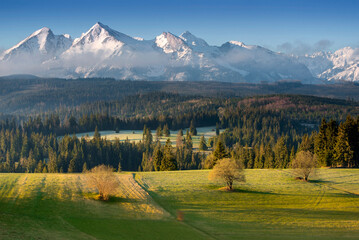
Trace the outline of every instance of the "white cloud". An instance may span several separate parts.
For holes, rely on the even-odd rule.
[[[310,54],[314,52],[323,51],[328,51],[333,44],[333,42],[329,40],[325,39],[323,39],[313,44],[309,44],[301,41],[290,42],[286,42],[281,44],[277,46],[277,51],[283,52],[289,54],[301,55]]]

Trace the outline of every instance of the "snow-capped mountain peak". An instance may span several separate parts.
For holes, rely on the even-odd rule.
[[[184,40],[188,45],[199,47],[207,47],[209,46],[207,42],[204,40],[195,36],[191,33],[188,31],[186,31],[180,35],[180,38]]]
[[[164,50],[162,51],[165,53],[172,53],[180,51],[188,51],[190,50],[184,40],[169,32],[163,32],[162,34],[156,37],[155,42],[156,46]]]
[[[63,35],[55,35],[49,28],[45,27],[36,31],[13,47],[4,52],[2,59],[7,61],[16,60],[23,57],[32,57],[35,62],[39,57],[41,61],[43,61],[57,56],[70,47],[72,43],[72,40],[69,34]]]
[[[115,42],[125,44],[129,44],[139,41],[127,35],[114,30],[107,26],[99,22],[98,22],[94,25],[85,33],[79,38],[75,39],[73,46],[77,46],[82,45],[96,43],[102,45],[100,44],[105,44],[108,42]]]
[[[180,38],[185,41],[188,46],[193,50],[197,52],[213,55],[218,55],[218,48],[213,46],[210,46],[206,41],[201,38],[199,38],[194,35],[188,31],[186,31],[180,35]]]
[[[246,46],[243,42],[232,40],[227,43],[229,43],[233,45],[241,47],[245,47]]]
[[[11,48],[4,52],[0,60],[0,75],[23,73],[36,74],[40,76],[67,77],[113,77],[119,79],[194,80],[207,80],[245,82],[277,81],[283,79],[291,79],[300,80],[306,83],[311,83],[314,79],[359,81],[359,49],[347,47],[332,53],[321,52],[304,56],[291,56],[275,52],[257,45],[247,45],[239,41],[230,41],[218,46],[212,46],[202,39],[187,31],[178,36],[169,32],[164,32],[152,40],[145,40],[139,37],[132,37],[117,31],[98,21],[87,31],[73,41],[68,34],[56,35],[47,27],[39,29]]]

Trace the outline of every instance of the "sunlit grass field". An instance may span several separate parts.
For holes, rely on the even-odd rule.
[[[359,169],[323,169],[318,171],[313,181],[308,183],[294,180],[289,170],[245,170],[247,183],[235,184],[236,192],[228,192],[221,190],[222,184],[218,182],[209,182],[208,177],[209,171],[144,172],[138,173],[122,173],[118,175],[121,186],[109,202],[94,200],[95,193],[84,184],[83,174],[0,174],[0,239],[359,239]],[[177,211],[183,212],[184,221],[176,221]]]
[[[215,239],[359,239],[359,169],[324,169],[318,170],[314,181],[308,182],[294,180],[289,170],[246,170],[247,183],[237,184],[235,193],[217,190],[224,186],[219,183],[212,183],[207,180],[209,171],[199,171],[138,173],[137,178],[144,188],[148,190],[155,200],[173,215],[177,209],[183,211],[185,221],[194,227],[199,229]]]

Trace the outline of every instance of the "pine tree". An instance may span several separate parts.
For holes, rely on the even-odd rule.
[[[48,163],[48,172],[53,173],[57,173],[58,171],[58,161],[56,152],[51,148],[49,148],[48,153],[49,158]]]
[[[68,173],[72,173],[76,172],[76,158],[72,158],[70,161],[68,169]]]
[[[215,151],[214,150],[213,155],[215,159],[216,162],[217,160],[229,157],[229,156],[222,142],[222,141],[219,140],[217,143]]]
[[[283,137],[281,137],[277,142],[277,143],[274,148],[274,154],[275,158],[274,167],[277,168],[286,168],[288,164],[289,160],[289,156],[287,147],[285,142],[285,138]]]
[[[155,171],[160,171],[161,169],[162,162],[163,158],[163,154],[161,149],[161,145],[160,142],[158,142],[153,152],[152,159],[153,159],[153,163]]]
[[[85,161],[82,168],[82,172],[85,173],[88,171],[87,163]]]
[[[336,165],[345,166],[349,166],[354,156],[354,151],[353,151],[349,141],[349,134],[347,130],[347,127],[345,123],[341,123],[338,130],[338,133],[336,145],[334,151],[334,157]]]
[[[314,141],[314,153],[317,155],[319,164],[322,166],[326,166],[327,164],[328,149],[327,142],[326,133],[327,123],[325,119],[323,118],[320,125],[318,133],[315,138]]]
[[[208,150],[207,144],[205,139],[203,135],[202,135],[200,139],[199,148],[199,150],[204,151]]]
[[[216,136],[219,136],[220,132],[219,125],[220,124],[216,123],[216,130],[215,130],[216,132]]]
[[[274,166],[274,154],[270,145],[269,144],[265,147],[264,160],[264,166],[262,167],[267,168],[273,168]]]
[[[156,129],[156,138],[158,139],[163,136],[162,130],[161,126],[157,126],[159,127]]]
[[[183,133],[182,129],[180,129],[177,134],[176,141],[176,147],[179,148],[183,147],[184,142],[183,139]]]
[[[264,153],[265,151],[264,146],[262,143],[258,149],[258,147],[254,150],[256,151],[255,155],[254,168],[263,168],[264,160]]]
[[[192,138],[188,130],[186,132],[185,144],[185,148],[188,150],[192,150],[193,147]]]
[[[167,124],[165,124],[162,130],[163,134],[165,137],[169,137],[170,136],[170,132],[169,128]]]
[[[100,139],[101,137],[101,135],[98,130],[98,127],[96,126],[94,134],[94,139]]]
[[[173,154],[172,148],[172,144],[169,138],[168,138],[165,145],[163,154],[163,158],[160,169],[162,170],[160,171],[168,171],[175,170],[177,169],[177,165],[175,157]]]
[[[121,172],[122,170],[121,161],[119,161],[117,169],[118,172]]]
[[[28,140],[28,138],[26,134],[24,134],[23,138],[23,142],[21,152],[21,156],[22,158],[26,158],[30,155],[28,155],[30,150],[30,144]]]
[[[195,126],[193,119],[190,124],[190,133],[192,136],[196,136],[197,134],[197,130]]]
[[[34,172],[36,165],[36,161],[34,157],[33,151],[31,150],[30,150],[28,158],[26,160],[25,166],[27,174],[28,173],[30,173]]]

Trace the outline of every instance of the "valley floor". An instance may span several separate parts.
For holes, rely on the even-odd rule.
[[[223,185],[208,181],[209,171],[145,172],[135,173],[122,173],[118,175],[121,185],[116,194],[109,202],[93,201],[94,193],[84,185],[83,174],[0,174],[0,239],[315,239],[358,239],[359,233],[359,169],[320,169],[312,182],[294,181],[289,170],[246,170],[247,183],[235,185],[236,192],[228,192],[219,190]],[[179,210],[183,215],[184,221],[176,220]]]

